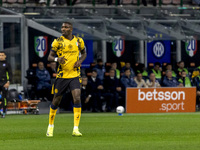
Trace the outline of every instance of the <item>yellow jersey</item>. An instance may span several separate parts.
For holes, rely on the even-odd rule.
[[[59,57],[63,57],[66,59],[64,64],[59,64],[59,66],[57,72],[58,73],[56,78],[74,78],[80,76],[80,67],[76,68],[73,67],[75,63],[75,62],[79,60],[79,52],[83,50],[84,50],[85,46],[83,39],[75,36],[74,35],[72,40],[67,39],[63,36],[61,36],[53,41],[52,46],[52,51],[54,51],[57,55]]]

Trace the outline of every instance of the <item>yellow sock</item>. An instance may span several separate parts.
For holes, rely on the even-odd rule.
[[[50,107],[49,118],[49,125],[54,125],[54,121],[57,110],[58,109],[55,110],[51,108]]]
[[[74,114],[74,127],[78,127],[79,125],[81,114],[81,107],[77,107],[79,108],[75,107],[73,108]]]

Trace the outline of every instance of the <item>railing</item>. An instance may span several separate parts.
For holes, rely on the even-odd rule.
[[[91,4],[93,5],[91,6],[96,6],[96,2],[97,4],[96,0],[92,0]],[[47,0],[46,6],[49,7],[50,5],[50,0]],[[180,7],[183,7],[183,0],[180,0]],[[23,5],[26,6],[27,2],[26,0],[23,0]],[[0,0],[0,6],[3,6],[3,2],[4,4],[3,0]],[[162,0],[159,0],[159,5],[161,8],[162,4]],[[140,0],[137,0],[137,6],[140,6]],[[119,5],[118,4],[118,0],[115,0],[115,6]],[[70,0],[70,5],[68,6],[72,6],[72,0]]]

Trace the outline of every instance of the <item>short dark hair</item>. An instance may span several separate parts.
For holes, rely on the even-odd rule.
[[[184,64],[184,61],[182,60],[177,63],[179,64],[183,62]]]
[[[93,69],[92,72],[96,72],[97,74],[97,70],[95,69]]]
[[[139,74],[143,75],[142,74],[141,72],[137,72],[137,76]]]
[[[72,26],[74,25],[70,22],[66,21],[62,23],[68,24]]]
[[[97,63],[102,62],[103,62],[102,59],[97,59]]]
[[[110,72],[111,71],[116,71],[112,68],[108,71]]]
[[[182,69],[181,74],[184,72],[185,72],[187,71],[183,70]]]
[[[159,65],[160,68],[161,64],[158,62],[156,62],[155,61],[154,66]]]
[[[130,70],[130,68],[125,68],[124,72],[127,72],[125,71]]]
[[[4,53],[6,55],[5,51],[0,51],[0,53]]]

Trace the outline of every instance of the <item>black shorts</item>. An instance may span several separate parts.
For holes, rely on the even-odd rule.
[[[72,78],[68,79],[58,78],[56,79],[52,88],[52,94],[56,95],[57,96],[63,95],[67,90],[70,90],[71,91],[75,89],[80,89],[81,87],[81,78],[79,77],[75,77],[77,78]]]

